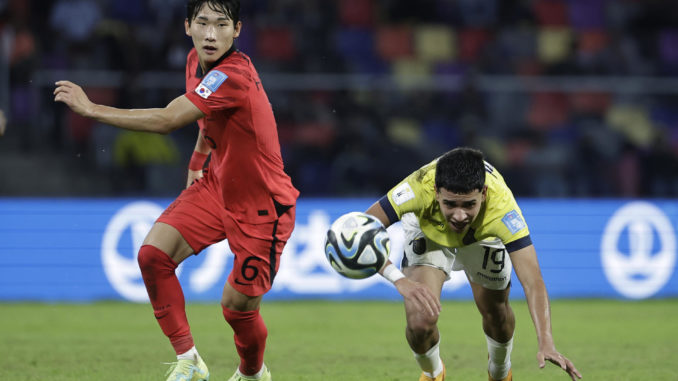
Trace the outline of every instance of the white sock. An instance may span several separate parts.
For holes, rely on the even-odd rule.
[[[513,340],[513,336],[507,343],[500,343],[486,335],[489,356],[488,365],[488,370],[489,374],[493,379],[500,380],[506,377],[511,367],[510,355],[512,350]]]
[[[425,353],[423,354],[413,353],[416,360],[423,372],[429,377],[434,378],[440,374],[443,370],[443,366],[442,361],[440,357],[439,350],[440,338],[438,342]]]
[[[193,346],[193,347],[186,352],[185,352],[181,354],[177,355],[177,359],[183,359],[196,360],[199,356],[199,355],[195,346]]]
[[[238,368],[237,373],[244,378],[250,380],[257,380],[261,378],[266,370],[266,365],[264,364],[263,363],[262,367],[256,374],[252,375],[243,375]]]

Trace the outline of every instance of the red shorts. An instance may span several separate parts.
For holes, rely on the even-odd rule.
[[[235,257],[232,271],[228,278],[229,284],[238,291],[249,296],[257,296],[265,294],[271,287],[279,267],[280,259],[284,246],[291,234],[294,227],[295,215],[295,206],[284,206],[276,203],[278,218],[270,222],[258,224],[252,224],[239,221],[224,207],[216,188],[205,179],[201,179],[185,190],[178,197],[163,213],[156,221],[168,224],[177,229],[196,254],[200,252],[209,245],[228,239],[229,246]]]

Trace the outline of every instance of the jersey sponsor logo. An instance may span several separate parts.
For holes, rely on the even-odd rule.
[[[415,198],[415,194],[411,187],[408,183],[403,183],[395,188],[392,194],[392,198],[395,204],[399,206],[406,202]]]
[[[228,77],[227,75],[217,70],[211,70],[207,75],[201,82],[195,90],[196,93],[203,98],[206,99],[213,93],[217,91],[217,90],[221,85]]]
[[[639,299],[650,297],[663,288],[670,279],[673,273],[676,260],[676,242],[675,231],[670,220],[663,211],[651,203],[638,201],[626,204],[614,213],[606,225],[601,243],[601,260],[604,273],[613,288],[623,295],[630,298]]]
[[[484,279],[488,281],[502,282],[506,280],[506,276],[502,276],[498,277],[489,276],[483,273],[478,271],[476,274],[477,275]]]
[[[502,221],[511,233],[514,234],[526,227],[526,224],[523,219],[520,215],[516,210],[512,210],[506,213],[502,219]]]

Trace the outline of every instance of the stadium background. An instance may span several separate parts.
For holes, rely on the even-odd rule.
[[[661,0],[243,0],[244,30],[236,44],[254,59],[275,110],[287,170],[302,193],[296,229],[275,284],[262,309],[270,331],[267,358],[277,380],[364,380],[367,371],[376,380],[410,380],[418,373],[402,335],[402,310],[396,290],[377,277],[359,282],[342,279],[328,268],[321,249],[325,227],[342,212],[362,210],[416,167],[458,144],[482,148],[513,189],[529,222],[552,303],[554,335],[561,351],[574,361],[587,379],[675,379],[677,274],[675,237],[678,224],[678,2]],[[9,116],[8,130],[0,140],[0,339],[6,349],[0,361],[0,379],[43,380],[156,380],[173,354],[146,304],[128,303],[145,299],[134,256],[138,245],[156,215],[184,186],[186,165],[195,141],[196,128],[186,128],[165,136],[129,133],[81,119],[53,101],[53,81],[66,78],[84,85],[95,101],[123,107],[161,107],[183,91],[184,60],[191,41],[183,34],[183,0],[0,0],[0,108]],[[217,302],[231,261],[226,242],[185,263],[179,276],[185,290],[193,330],[214,377],[229,377],[238,360]],[[443,354],[454,379],[485,379],[486,350],[480,323],[463,276],[459,273],[444,289]],[[517,319],[514,371],[523,380],[566,379],[561,370],[551,366],[539,371],[534,359],[536,338],[518,281],[511,297]],[[398,246],[397,225],[392,238]]]
[[[678,6],[673,1],[596,0],[540,1],[460,0],[393,1],[383,0],[316,1],[312,0],[242,1],[243,33],[235,44],[253,58],[272,102],[278,122],[285,165],[301,193],[298,238],[309,240],[293,247],[290,257],[309,251],[325,227],[312,218],[334,219],[342,212],[364,208],[414,169],[455,145],[480,147],[505,177],[524,209],[535,239],[547,282],[555,296],[633,298],[678,296],[675,268],[677,216],[673,200],[678,191]],[[184,60],[191,43],[183,32],[184,0],[0,0],[0,105],[9,119],[7,132],[0,140],[0,300],[92,300],[117,298],[135,300],[118,290],[105,272],[106,229],[125,208],[147,202],[149,207],[121,230],[113,250],[121,261],[133,259],[135,241],[157,209],[163,206],[183,188],[187,162],[195,142],[196,128],[186,128],[166,136],[120,131],[79,117],[51,100],[54,80],[69,79],[85,86],[94,101],[127,108],[161,107],[182,92]],[[393,290],[380,283],[365,289],[344,282],[339,292],[311,293],[289,291],[280,298],[317,297],[394,298]],[[309,261],[297,263],[312,286],[317,273],[333,275],[311,254]],[[217,292],[187,294],[195,300],[215,300]],[[650,284],[655,288],[652,292],[619,291]],[[468,291],[455,291],[449,297],[469,298]],[[630,285],[615,287],[614,277],[626,279]],[[610,226],[618,230],[612,242],[607,234]]]

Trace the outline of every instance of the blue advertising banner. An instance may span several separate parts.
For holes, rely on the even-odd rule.
[[[124,300],[144,302],[147,298],[135,255],[148,231],[171,199],[138,200],[131,199],[0,199],[0,301],[67,301]],[[678,223],[678,206],[672,201],[608,200],[540,200],[524,199],[519,201],[537,251],[545,283],[552,298],[587,298],[591,297],[631,299],[678,297],[678,277],[676,273],[676,227]],[[298,204],[296,228],[285,249],[273,288],[265,297],[270,300],[312,298],[335,299],[400,299],[393,286],[379,276],[357,281],[344,278],[333,271],[324,256],[324,237],[331,222],[348,211],[364,211],[374,200],[368,199],[301,199]],[[208,248],[197,256],[187,259],[177,270],[187,301],[218,301],[225,281],[232,267],[233,256],[226,240]],[[444,299],[470,299],[472,295],[464,272],[455,272],[442,291]],[[398,263],[402,257],[403,238],[401,227],[397,224],[389,228],[392,244],[391,260]],[[512,298],[525,296],[514,272]]]

